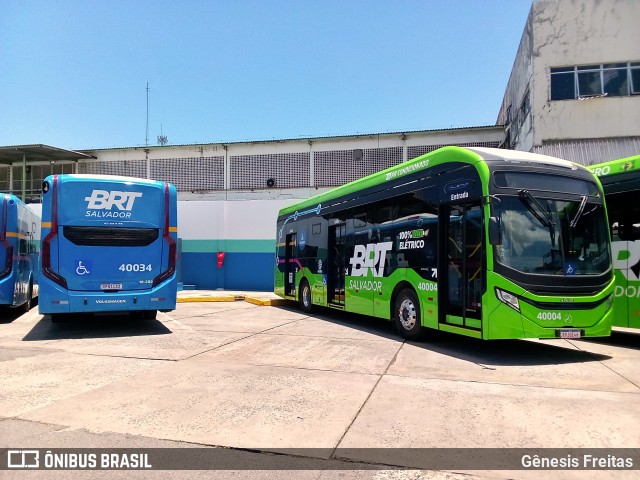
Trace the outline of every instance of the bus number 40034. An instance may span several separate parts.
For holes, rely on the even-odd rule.
[[[140,263],[141,264],[135,263],[137,264],[121,264],[118,269],[121,271],[126,272],[142,272],[147,271],[151,272],[152,268],[151,264],[145,264],[147,265]]]

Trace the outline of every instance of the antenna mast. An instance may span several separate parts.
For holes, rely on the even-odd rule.
[[[145,142],[145,146],[148,146],[149,128],[149,82],[147,82],[146,91],[146,131]]]

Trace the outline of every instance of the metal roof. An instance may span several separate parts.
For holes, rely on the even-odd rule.
[[[83,152],[92,152],[110,150],[135,149],[141,149],[200,146],[219,145],[253,144],[264,143],[274,143],[323,140],[344,139],[391,136],[398,135],[422,134],[459,131],[476,130],[504,130],[504,125],[482,125],[478,126],[441,128],[442,129],[415,130],[392,131],[372,133],[361,133],[337,135],[315,136],[304,136],[284,138],[261,139],[229,141],[203,142],[172,144],[161,146],[152,144],[146,145],[136,145],[119,147],[97,148],[87,148],[79,149]]]
[[[0,146],[0,164],[10,165],[24,162],[28,163],[46,161],[77,161],[81,159],[96,158],[88,154],[64,149],[41,144],[34,144],[32,145]]]

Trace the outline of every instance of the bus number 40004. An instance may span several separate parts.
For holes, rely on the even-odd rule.
[[[118,269],[121,271],[126,272],[135,272],[152,271],[152,267],[151,264],[145,264],[147,265],[140,263],[141,264],[135,263],[137,264],[121,264]]]
[[[538,313],[537,318],[540,320],[561,320],[562,316],[560,312],[542,312]]]

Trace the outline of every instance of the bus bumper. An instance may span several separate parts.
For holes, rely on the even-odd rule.
[[[117,312],[147,310],[172,311],[176,306],[177,287],[174,281],[173,284],[162,285],[152,290],[143,290],[132,292],[107,294],[100,292],[65,291],[57,288],[46,293],[41,288],[38,302],[40,314],[71,313],[82,313]]]

